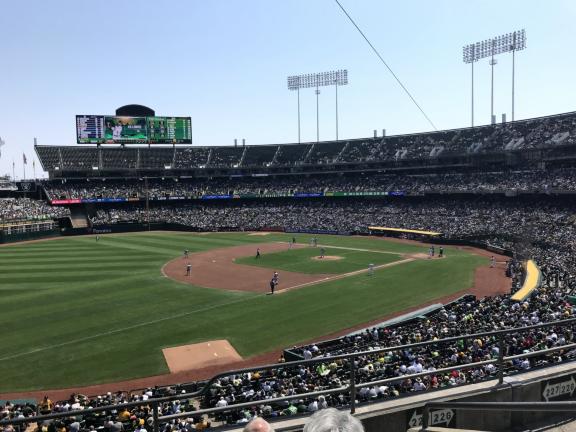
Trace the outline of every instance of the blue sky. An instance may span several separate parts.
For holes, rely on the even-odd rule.
[[[12,173],[12,160],[16,160],[16,177],[22,176],[22,152],[28,156],[27,174],[32,174],[33,138],[43,145],[75,145],[75,114],[112,114],[121,104],[138,103],[152,107],[158,115],[190,115],[193,120],[194,145],[233,145],[233,138],[246,138],[248,144],[280,143],[297,141],[296,95],[286,89],[286,75],[348,68],[350,85],[339,89],[340,139],[371,136],[373,129],[387,129],[387,135],[431,130],[429,124],[398,86],[333,0],[195,0],[137,1],[21,0],[3,2],[0,17],[0,135],[6,142],[0,161],[0,174]],[[576,58],[574,54],[576,2],[571,0],[448,1],[410,0],[399,2],[376,0],[340,0],[439,129],[470,126],[470,66],[462,63],[462,45],[525,27],[527,34],[527,49],[516,56],[516,119],[576,110]],[[475,65],[476,124],[488,124],[490,112],[490,69],[485,59]],[[500,56],[495,71],[495,113],[511,112],[511,57]],[[334,88],[323,88],[320,97],[320,140],[335,139]],[[315,94],[312,88],[301,93],[302,141],[316,140]]]

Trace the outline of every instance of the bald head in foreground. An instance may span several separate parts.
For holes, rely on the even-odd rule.
[[[365,432],[361,422],[350,414],[346,412],[338,410],[334,408],[329,408],[320,410],[313,414],[304,427],[303,432]]]
[[[243,430],[243,432],[274,432],[274,429],[267,421],[260,417],[256,417],[248,423]]]

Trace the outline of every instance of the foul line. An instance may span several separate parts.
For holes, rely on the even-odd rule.
[[[309,282],[296,285],[275,291],[275,292],[279,293],[283,293],[291,290],[313,285],[345,278],[369,272],[371,269],[362,269],[351,272],[343,274],[328,277],[314,281]],[[407,258],[402,260],[401,260],[376,266],[374,266],[374,270],[390,267],[414,261],[416,260],[413,258]]]
[[[251,300],[255,297],[251,296],[252,297],[243,298],[233,301],[214,305],[178,314],[168,317],[161,318],[113,330],[60,343],[39,348],[24,352],[3,357],[0,358],[0,362],[2,361],[9,360],[44,351],[69,345],[83,342],[97,338],[107,336],[126,331],[174,319],[180,318],[197,313],[205,312],[222,306],[227,306],[249,300]]]

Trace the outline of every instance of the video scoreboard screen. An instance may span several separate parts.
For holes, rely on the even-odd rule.
[[[192,144],[191,117],[138,117],[116,116],[86,115],[76,115],[77,144],[140,144],[144,143],[163,144]]]

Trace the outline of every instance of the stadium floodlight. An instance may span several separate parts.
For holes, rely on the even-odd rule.
[[[339,70],[317,73],[288,76],[287,79],[287,86],[290,91],[297,91],[298,98],[298,142],[301,143],[300,124],[300,97],[299,95],[300,89],[309,88],[315,88],[317,110],[317,143],[319,140],[319,96],[320,92],[319,87],[335,85],[336,95],[336,139],[338,142],[338,86],[348,85],[348,70],[344,69]]]
[[[472,74],[472,126],[474,126],[474,62],[484,58],[490,57],[491,75],[491,123],[494,117],[493,108],[493,93],[494,65],[498,63],[494,58],[495,55],[510,52],[512,53],[512,121],[514,121],[514,95],[515,73],[515,52],[526,49],[526,34],[525,29],[523,29],[478,42],[470,44],[463,47],[463,62],[471,64]]]

